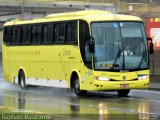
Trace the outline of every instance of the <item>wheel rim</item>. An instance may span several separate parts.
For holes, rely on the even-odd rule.
[[[76,89],[79,89],[79,84],[77,79],[75,85]]]
[[[87,91],[85,90],[80,90],[80,82],[78,78],[76,80],[75,78],[74,85],[74,91],[77,96],[81,96],[86,95]]]
[[[26,86],[25,81],[25,77],[24,72],[20,72],[20,77],[19,78],[20,82],[20,86],[23,90]]]
[[[78,94],[79,94],[79,88],[80,90],[79,85],[79,80],[77,78],[75,81],[75,86],[74,84],[75,88],[75,93]]]
[[[20,81],[21,79],[21,86],[23,89],[25,85],[24,84],[24,79],[21,77]]]

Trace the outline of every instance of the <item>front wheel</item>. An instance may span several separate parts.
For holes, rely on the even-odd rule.
[[[116,91],[118,92],[118,97],[127,97],[130,91],[129,89],[127,90],[120,90]]]
[[[20,87],[22,88],[20,89],[25,89],[27,87],[25,77],[25,75],[23,71],[20,71],[18,79]]]
[[[76,78],[74,82],[74,86],[73,87],[74,91],[77,96],[83,96],[87,94],[87,91],[85,90],[80,90],[80,83],[79,78]]]

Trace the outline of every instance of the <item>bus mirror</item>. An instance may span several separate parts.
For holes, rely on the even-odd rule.
[[[150,54],[153,54],[154,52],[154,45],[152,41],[152,38],[151,37],[147,37],[147,40],[151,42],[149,42],[150,44],[149,43],[150,50]]]
[[[89,49],[90,53],[94,53],[94,41],[92,39],[89,43]]]
[[[153,54],[154,52],[154,45],[151,41],[150,46],[150,54]]]

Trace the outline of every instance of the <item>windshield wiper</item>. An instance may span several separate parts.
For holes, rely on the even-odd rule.
[[[119,56],[120,57],[122,50],[119,50],[119,52],[117,54],[112,67],[111,69],[113,69],[115,67],[119,67],[119,63],[118,65],[116,64],[118,60]]]

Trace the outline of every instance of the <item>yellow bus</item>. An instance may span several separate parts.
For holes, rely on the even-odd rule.
[[[19,84],[22,88],[26,88],[27,85],[50,86],[54,87],[69,88],[73,89],[76,95],[80,96],[82,95],[86,95],[87,91],[118,91],[118,96],[127,96],[131,88],[132,89],[144,89],[149,87],[149,59],[147,41],[143,22],[140,18],[133,16],[114,14],[106,11],[92,10],[85,10],[87,11],[68,12],[49,15],[41,19],[28,20],[28,21],[13,20],[8,22],[4,25],[4,38],[2,47],[3,69],[4,80],[13,83]]]

